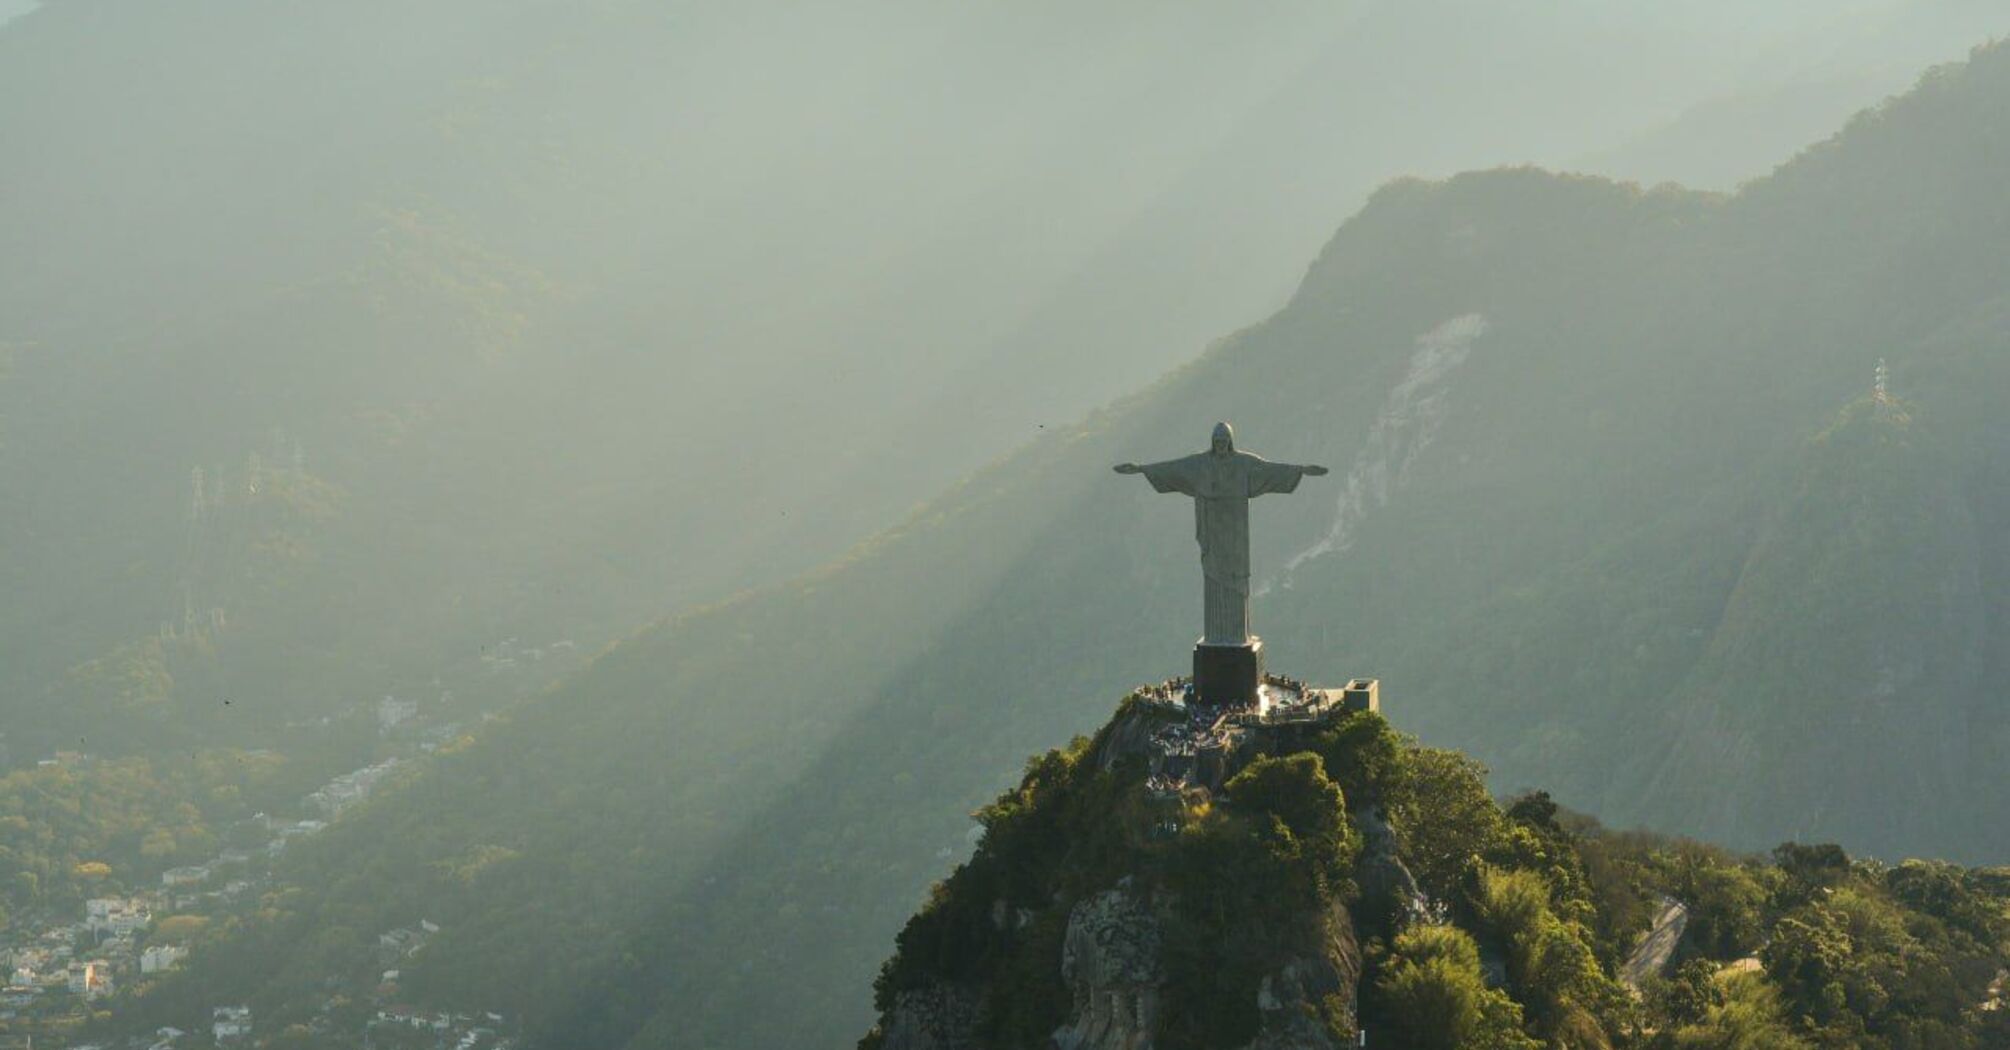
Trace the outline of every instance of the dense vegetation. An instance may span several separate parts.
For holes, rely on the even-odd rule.
[[[1361,987],[1327,1001],[1322,1020],[1335,1039],[1351,1039],[1355,1024],[1413,1050],[1536,1050],[1541,1047],[1737,1048],[1741,1050],[1983,1050],[2010,1038],[2002,975],[2010,961],[2010,869],[1967,870],[1939,862],[1857,863],[1836,846],[1781,845],[1769,858],[1743,857],[1681,839],[1609,832],[1535,792],[1501,807],[1486,796],[1481,769],[1462,756],[1401,741],[1377,715],[1356,714],[1292,752],[1256,757],[1214,797],[1190,792],[1176,803],[1182,828],[1164,836],[1165,805],[1152,805],[1138,761],[1099,766],[1108,733],[1034,758],[1020,784],[981,812],[986,834],[972,858],[936,888],[903,931],[876,984],[876,1008],[894,1012],[903,993],[943,983],[980,989],[979,1044],[995,1048],[1039,1046],[1076,1008],[1060,972],[1062,934],[1074,903],[1122,883],[1135,898],[1171,894],[1165,918],[1163,1046],[1243,1046],[1255,1035],[1258,982],[1338,920],[1365,946]],[[1387,809],[1402,861],[1411,867],[1429,902],[1392,912],[1353,878],[1361,840],[1351,823],[1369,809]],[[1688,908],[1689,923],[1664,974],[1648,975],[1635,995],[1617,980],[1656,903],[1669,898]],[[999,923],[999,904],[1031,921]]]
[[[1256,985],[1279,957],[1323,938],[1326,903],[1348,894],[1350,867],[1359,844],[1345,818],[1341,791],[1312,753],[1255,761],[1229,782],[1221,804],[1186,808],[1182,833],[1167,839],[1159,830],[1170,815],[1149,793],[1137,769],[1105,770],[1089,759],[1101,743],[1082,740],[1033,760],[1021,785],[979,813],[987,832],[976,856],[942,887],[899,938],[900,950],[875,985],[878,1008],[891,1009],[898,993],[934,979],[983,986],[987,1045],[1034,1046],[1065,1021],[1073,1004],[1056,963],[1070,905],[1127,877],[1135,881],[1134,895],[1148,897],[1160,886],[1179,902],[1166,930],[1170,1048],[1229,1046],[1254,1032]],[[992,916],[999,900],[1009,912],[1029,911],[1030,922],[1000,932]],[[1347,1019],[1332,1015],[1325,1023],[1342,1027]]]
[[[76,755],[0,776],[0,929],[7,926],[7,913],[73,915],[83,899],[151,886],[162,869],[209,860],[225,845],[264,845],[264,834],[238,842],[231,839],[233,825],[274,804],[293,804],[326,772],[288,762],[269,752],[206,750],[157,758],[89,759]]]

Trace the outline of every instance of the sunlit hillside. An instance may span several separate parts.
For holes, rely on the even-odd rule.
[[[967,848],[965,813],[1010,780],[1019,755],[1097,724],[1103,696],[1181,671],[1198,603],[1190,510],[1109,475],[1109,464],[1198,448],[1212,419],[1235,419],[1249,448],[1334,469],[1292,497],[1258,503],[1258,625],[1277,668],[1320,681],[1376,673],[1396,726],[1484,758],[1501,790],[1541,783],[1569,805],[1745,847],[1834,837],[1881,856],[1999,857],[2001,715],[1985,671],[2004,660],[2005,478],[1992,391],[2005,389],[2000,244],[2010,206],[1990,161],[2010,132],[2010,50],[1945,71],[1733,198],[1511,169],[1386,186],[1332,238],[1287,308],[1142,391],[972,477],[825,571],[645,630],[302,856],[273,936],[330,936],[435,915],[447,928],[404,980],[415,993],[449,1004],[535,987],[525,1008],[547,1039],[587,1032],[595,1045],[804,1045],[862,1026],[858,990],[923,888]],[[246,959],[227,947],[159,1003],[186,1002]],[[1891,361],[1890,411],[1868,401],[1879,359]],[[1753,662],[1765,646],[1799,648],[1791,662]],[[280,1010],[290,970],[259,994]]]

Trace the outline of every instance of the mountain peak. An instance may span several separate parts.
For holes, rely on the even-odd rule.
[[[984,837],[904,928],[874,987],[879,1018],[860,1050],[969,1050],[1026,1046],[1075,1050],[1332,1050],[1357,1045],[1446,1050],[1608,1047],[1643,1038],[1652,1046],[1758,1045],[1803,1050],[1850,1032],[1885,1047],[1932,1028],[1974,1039],[2005,1035],[1997,1007],[2010,884],[1993,874],[1937,865],[1858,865],[1837,847],[1781,846],[1770,863],[1645,834],[1614,835],[1535,792],[1501,805],[1489,798],[1475,762],[1404,739],[1376,712],[1339,707],[1198,721],[1166,689],[1136,690],[1097,734],[1029,760],[1021,782],[978,813]],[[1870,991],[1841,970],[1809,968],[1806,954],[1852,915],[1871,922],[1849,952],[1866,975],[1882,960],[1919,952],[1946,991],[1939,1004]]]
[[[1387,789],[1383,757],[1397,746],[1385,722],[1363,703],[1275,680],[1279,704],[1229,714],[1181,703],[1181,682],[1134,691],[1099,734],[1030,761],[1022,784],[977,814],[986,831],[974,857],[934,893],[928,906],[909,923],[875,987],[881,1022],[861,1045],[886,1050],[982,1045],[1137,1046],[1344,1046],[1354,1030],[1361,951],[1347,901],[1361,902],[1356,872],[1401,862],[1370,849],[1346,816],[1349,803],[1372,808]]]

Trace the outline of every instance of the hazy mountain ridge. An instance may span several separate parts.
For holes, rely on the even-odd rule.
[[[47,697],[71,666],[152,636],[168,601],[189,471],[268,453],[274,426],[304,445],[309,470],[355,497],[325,534],[325,572],[230,619],[297,642],[298,667],[219,656],[244,742],[270,743],[268,727],[395,691],[432,698],[442,677],[469,703],[492,708],[536,686],[460,674],[482,646],[519,634],[597,644],[644,619],[817,565],[960,472],[1188,355],[1209,336],[1282,300],[1299,257],[1389,171],[1446,172],[1525,156],[1564,158],[1627,134],[1731,73],[1797,67],[1805,36],[1843,49],[1844,68],[1875,54],[1816,3],[1753,14],[1730,33],[1717,10],[1635,7],[1587,21],[1592,4],[1509,11],[1492,4],[1295,3],[1260,21],[1224,10],[1123,4],[1067,12],[886,2],[838,13],[800,4],[783,12],[619,0],[453,3],[64,0],[8,23],[0,37],[0,134],[15,161],[0,199],[0,335],[18,361],[0,396],[0,487],[26,496],[0,507],[0,586],[37,596],[0,619],[16,759],[39,755],[77,726]],[[1937,53],[1992,21],[1983,12],[1906,9],[1907,52]],[[206,709],[198,677],[176,676],[179,709]],[[116,727],[94,727],[94,748],[121,750]]]
[[[412,505],[436,495],[438,483],[469,485],[465,471],[441,471],[468,413],[452,392],[472,371],[500,367],[544,298],[539,279],[407,214],[386,214],[360,255],[333,262],[330,273],[185,323],[183,340],[149,359],[117,365],[128,344],[63,353],[44,345],[25,352],[5,394],[12,437],[0,457],[36,498],[16,506],[14,550],[40,552],[11,566],[21,589],[66,595],[59,605],[12,605],[6,638],[24,705],[66,668],[198,618],[216,643],[195,673],[154,700],[173,701],[176,716],[144,727],[97,719],[99,698],[77,693],[78,705],[45,710],[10,727],[26,758],[33,743],[88,725],[91,750],[121,751],[158,733],[213,732],[241,742],[269,740],[277,725],[411,682],[413,661],[440,661],[441,636],[429,627],[413,638],[406,628],[456,601],[461,589],[439,561],[391,577],[374,568],[386,558],[409,562],[426,529],[453,532]],[[94,373],[109,376],[91,395],[97,403],[175,434],[135,454],[116,425],[91,427],[65,413],[65,387]],[[312,506],[279,546],[249,544],[247,516],[305,496]],[[406,400],[387,402],[380,383],[395,374]],[[450,652],[486,640],[478,633],[446,646]],[[282,358],[263,351],[275,344],[302,352]],[[217,709],[219,696],[238,700],[234,712]],[[403,530],[401,540],[385,544],[386,529]]]
[[[1336,467],[1328,485],[1257,505],[1259,576],[1331,535],[1346,467],[1370,455],[1376,421],[1434,333],[1464,317],[1477,333],[1431,395],[1441,418],[1351,528],[1347,550],[1305,560],[1257,606],[1277,666],[1319,681],[1379,673],[1394,723],[1489,759],[1503,788],[1540,783],[1613,819],[1766,844],[1797,833],[1878,851],[1996,854],[2001,799],[1892,785],[1894,802],[1943,810],[1943,832],[1866,813],[1798,808],[1823,782],[1748,794],[1727,814],[1718,787],[1791,765],[1762,747],[1729,764],[1692,762],[1652,711],[1681,703],[1694,676],[1706,684],[1742,621],[1793,615],[1740,581],[1792,594],[1807,563],[1774,547],[1821,543],[1838,525],[1782,497],[1836,474],[1808,466],[1808,443],[1869,387],[1871,364],[1889,355],[1896,389],[1940,447],[1985,451],[1909,458],[1938,534],[1974,546],[1944,553],[1980,574],[1976,661],[2002,667],[2004,528],[2001,424],[1985,391],[2004,389],[2001,241],[2010,200],[1988,175],[2010,122],[2010,51],[1994,48],[1732,198],[1511,170],[1390,186],[1337,233],[1288,307],[1147,390],[984,471],[832,570],[647,631],[375,811],[335,832],[302,868],[290,928],[368,930],[389,920],[379,881],[396,871],[405,909],[439,910],[450,929],[409,979],[424,994],[470,1003],[496,988],[541,989],[525,1006],[546,1039],[616,1045],[800,1045],[837,1038],[861,1013],[857,989],[908,904],[963,846],[961,813],[996,791],[1015,756],[1086,727],[1084,700],[1179,670],[1196,603],[1189,513],[1108,476],[1108,464],[1197,448],[1214,418],[1232,418],[1257,452]],[[1740,718],[1775,719],[1749,738],[1785,749],[1826,728],[1805,709],[1738,696]],[[497,845],[512,855],[471,884],[444,880],[453,860]],[[1992,711],[1985,695],[1915,698],[1944,710]],[[518,946],[564,942],[571,965]],[[1661,775],[1649,786],[1620,774],[1647,763]],[[1858,776],[1861,770],[1807,765],[1809,775]],[[1813,513],[1811,533],[1778,524]]]

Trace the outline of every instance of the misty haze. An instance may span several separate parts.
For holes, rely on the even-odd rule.
[[[2010,42],[1999,0],[1284,0],[1278,3],[689,3],[634,0],[0,0],[0,1049],[1219,1050],[2010,1049]]]

